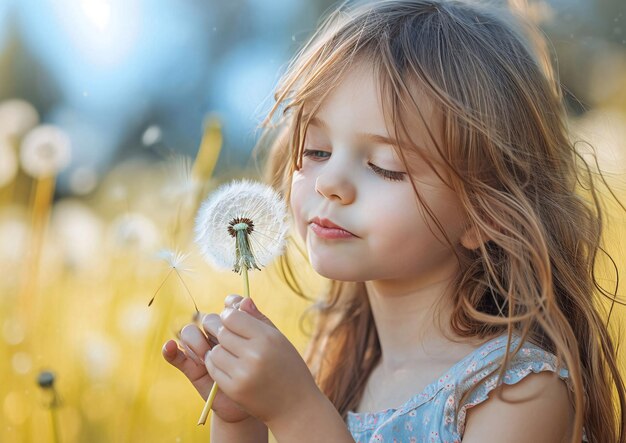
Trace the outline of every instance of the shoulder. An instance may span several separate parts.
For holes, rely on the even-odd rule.
[[[531,343],[525,342],[519,351],[511,357],[502,376],[502,380],[498,380],[498,374],[505,352],[506,344],[499,343],[481,362],[477,371],[472,373],[469,394],[459,406],[459,421],[457,425],[464,442],[481,442],[485,443],[504,441],[513,443],[530,441],[543,442],[566,441],[573,423],[574,413],[569,390],[569,371],[558,365],[556,356]]]
[[[569,441],[568,437],[571,431],[574,413],[566,383],[554,372],[549,371],[529,374],[513,385],[504,384],[490,392],[487,400],[468,410],[466,418],[466,425],[463,439],[464,443],[480,442],[485,443],[506,441],[511,443],[533,441],[537,443],[548,442]]]

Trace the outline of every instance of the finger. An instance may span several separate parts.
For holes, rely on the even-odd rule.
[[[236,357],[239,358],[245,351],[250,345],[248,340],[234,333],[227,328],[222,328],[218,334],[219,344],[223,347]]]
[[[164,344],[162,351],[162,355],[167,362],[182,372],[189,380],[205,400],[207,398],[213,383],[213,380],[208,373],[205,365],[199,366],[185,355],[178,347],[176,341],[170,340]]]
[[[259,311],[254,302],[249,296],[240,302],[239,306],[239,310],[246,312],[251,315],[255,318],[277,329],[278,329],[269,318]]]
[[[199,365],[203,365],[203,357],[210,348],[207,338],[201,330],[194,324],[188,324],[181,330],[180,335],[183,347],[192,359]]]
[[[219,315],[215,314],[210,314],[205,316],[202,323],[202,327],[209,337],[209,340],[215,340],[215,344],[222,343],[221,337],[221,333],[224,329],[222,324],[222,320]],[[232,340],[230,342],[232,347],[235,344]],[[242,346],[241,342],[238,346]],[[240,337],[241,340],[244,337]]]
[[[243,298],[242,296],[235,294],[230,294],[225,298],[224,305],[226,307],[234,307],[234,305],[240,302]]]
[[[213,356],[211,354],[215,351],[211,351],[211,353],[207,354],[204,360],[206,369],[211,378],[220,386],[224,388],[228,391],[231,384],[232,378],[228,374],[218,367],[216,365],[213,360]],[[219,348],[219,345],[214,348],[214,349]]]
[[[206,333],[209,338],[212,347],[220,343],[220,332],[224,329],[222,325],[222,320],[219,315],[215,314],[210,314],[205,316],[202,323],[202,327]]]
[[[233,354],[221,344],[215,347],[210,351],[209,356],[215,366],[232,378],[232,377],[241,364],[238,357]]]
[[[233,332],[242,337],[248,339],[259,335],[264,332],[268,325],[261,320],[255,318],[248,313],[233,309],[225,308],[220,315],[220,318],[223,325]]]
[[[219,342],[218,335],[222,326],[222,322],[220,316],[217,314],[211,313],[213,314],[207,314],[203,319],[202,326],[210,341],[214,341],[217,345]]]

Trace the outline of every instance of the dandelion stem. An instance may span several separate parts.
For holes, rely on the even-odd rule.
[[[214,399],[218,389],[218,386],[216,382],[214,382],[212,388],[204,406],[203,410],[200,417],[198,421],[198,425],[204,425],[208,417]],[[241,268],[242,273],[244,282],[244,298],[250,298],[249,284],[248,271],[248,267],[244,264]]]
[[[38,312],[33,313],[34,295],[37,288],[41,255],[44,241],[46,225],[55,187],[55,177],[44,177],[36,179],[34,186],[31,190],[30,202],[31,216],[31,227],[29,243],[29,247],[23,272],[19,299],[20,299],[22,309],[21,313],[25,323],[29,325],[38,318]],[[27,330],[31,330],[30,326],[27,326]]]
[[[218,384],[214,381],[212,388],[204,406],[204,407],[198,422],[198,425],[204,425],[206,422],[209,413],[212,406],[213,401],[216,395],[218,388]]]
[[[56,392],[55,394],[55,398],[52,405],[50,406],[51,422],[53,438],[53,443],[59,443],[61,442],[59,430],[58,419],[58,415],[56,409]]]
[[[249,298],[249,287],[248,270],[247,266],[243,266],[242,271],[244,283],[244,296],[245,298]]]

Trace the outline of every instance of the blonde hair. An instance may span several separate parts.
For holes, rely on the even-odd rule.
[[[581,441],[583,426],[590,442],[625,442],[625,387],[618,370],[615,346],[598,311],[596,295],[600,294],[615,301],[616,295],[599,286],[594,269],[601,246],[603,215],[593,171],[569,138],[562,93],[536,28],[510,12],[457,1],[417,0],[391,0],[351,7],[344,5],[332,12],[291,62],[275,93],[276,103],[264,123],[266,134],[273,135],[268,167],[269,180],[288,196],[291,174],[300,167],[304,139],[309,121],[329,92],[337,86],[351,64],[368,62],[378,75],[384,112],[395,124],[395,140],[409,140],[397,150],[404,162],[403,150],[412,149],[432,166],[433,159],[446,167],[446,183],[458,194],[472,226],[484,241],[478,249],[457,253],[460,269],[453,295],[452,331],[462,337],[488,338],[508,331],[509,343],[499,371],[498,384],[514,352],[509,353],[513,331],[553,353],[568,367],[573,387],[575,418],[572,441]],[[327,297],[315,305],[316,327],[306,356],[320,386],[343,417],[359,404],[367,378],[382,354],[364,284],[332,281]],[[428,156],[410,142],[411,118],[422,118],[417,91],[429,99],[443,116],[442,128],[443,142],[440,146],[433,135],[437,157]],[[413,185],[417,197],[444,236],[444,231]],[[588,200],[580,194],[581,188],[587,190]]]

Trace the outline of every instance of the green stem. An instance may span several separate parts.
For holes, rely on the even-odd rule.
[[[206,422],[219,386],[214,381],[212,388],[206,401],[202,412],[200,417],[198,421],[198,425],[204,425]],[[244,297],[248,298],[250,297],[248,273],[248,269],[246,265],[244,265],[241,267],[244,283]]]
[[[242,269],[243,278],[244,282],[244,297],[248,298],[250,297],[249,292],[249,286],[248,271],[247,266],[243,266]]]
[[[56,392],[53,392],[54,397],[51,405],[50,406],[51,419],[53,439],[53,443],[60,443],[61,441],[59,432],[58,419],[58,415],[56,409],[56,404],[57,400],[56,396]]]

